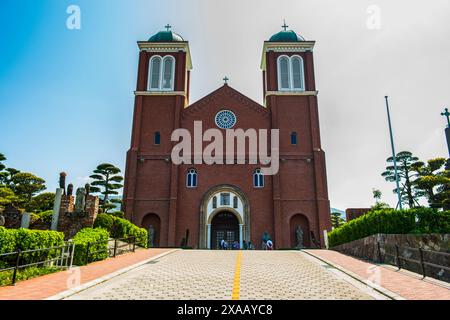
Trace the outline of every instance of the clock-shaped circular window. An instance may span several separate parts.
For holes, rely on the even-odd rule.
[[[222,110],[216,114],[215,121],[216,124],[219,128],[224,129],[229,129],[235,126],[237,119],[236,115],[231,111],[229,110]]]

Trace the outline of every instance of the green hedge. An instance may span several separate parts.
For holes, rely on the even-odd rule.
[[[78,265],[76,266],[84,265],[87,263],[106,259],[108,256],[108,240],[110,237],[108,231],[104,229],[100,228],[96,229],[90,228],[84,228],[77,233],[72,239],[75,245],[75,250],[73,264]],[[88,243],[92,243],[89,247],[89,258],[87,258],[87,249]]]
[[[426,233],[450,233],[450,211],[441,212],[428,208],[419,208],[415,209],[403,210],[385,209],[372,211],[339,227],[328,233],[329,245],[331,247],[366,237],[378,233],[391,234]]]
[[[136,244],[142,247],[146,248],[148,240],[148,232],[144,228],[140,228],[135,225],[129,221],[125,219],[120,218],[107,214],[99,214],[96,219],[94,224],[94,228],[102,228],[108,230],[112,238],[123,238],[134,237],[136,240]]]
[[[0,227],[0,254],[3,253],[13,252],[19,249],[23,251],[28,250],[40,249],[60,246],[64,245],[64,235],[62,232],[43,230],[15,229],[7,229],[3,227]],[[21,258],[22,264],[36,262],[45,260],[57,257],[60,253],[60,249],[55,249],[53,250],[48,250],[29,253],[24,253]]]

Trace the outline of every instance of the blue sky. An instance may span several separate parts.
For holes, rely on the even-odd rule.
[[[56,187],[59,171],[66,171],[70,182],[80,186],[98,163],[112,162],[123,169],[130,140],[138,52],[136,41],[147,39],[168,23],[190,43],[193,62],[191,90],[193,102],[220,86],[224,75],[230,77],[230,85],[258,102],[262,102],[261,76],[259,66],[263,41],[279,30],[284,18],[290,27],[308,39],[316,40],[315,59],[323,147],[326,152],[331,204],[338,208],[366,206],[372,202],[371,193],[374,187],[382,189],[386,201],[394,204],[393,185],[385,182],[380,176],[390,151],[383,98],[385,94],[391,95],[392,113],[398,151],[408,149],[425,159],[447,155],[443,133],[444,121],[439,115],[444,105],[450,106],[450,22],[450,3],[446,0],[437,0],[427,3],[421,1],[351,0],[342,2],[338,7],[333,0],[273,1],[266,0],[230,1],[194,0],[190,1],[60,0],[0,0],[0,113],[1,129],[0,152],[6,154],[8,166],[37,174],[45,179],[50,191]],[[81,30],[66,29],[67,7],[73,3],[81,8]],[[375,4],[381,9],[382,24],[380,30],[369,30],[366,25],[368,6]],[[351,172],[342,168],[353,168]]]

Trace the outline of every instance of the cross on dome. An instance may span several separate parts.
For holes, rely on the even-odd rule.
[[[287,31],[287,28],[290,26],[286,25],[286,21],[284,19],[284,23],[282,27],[284,30],[285,31]]]
[[[173,27],[169,24],[168,24],[164,27],[168,30],[166,31],[171,31],[169,30]]]

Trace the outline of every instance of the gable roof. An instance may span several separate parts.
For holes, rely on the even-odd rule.
[[[217,99],[222,96],[230,97],[242,105],[259,113],[264,116],[268,117],[270,116],[270,112],[267,108],[263,106],[231,87],[227,84],[224,84],[223,86],[212,92],[191,105],[185,108],[182,113],[182,118],[198,112],[209,105]]]

